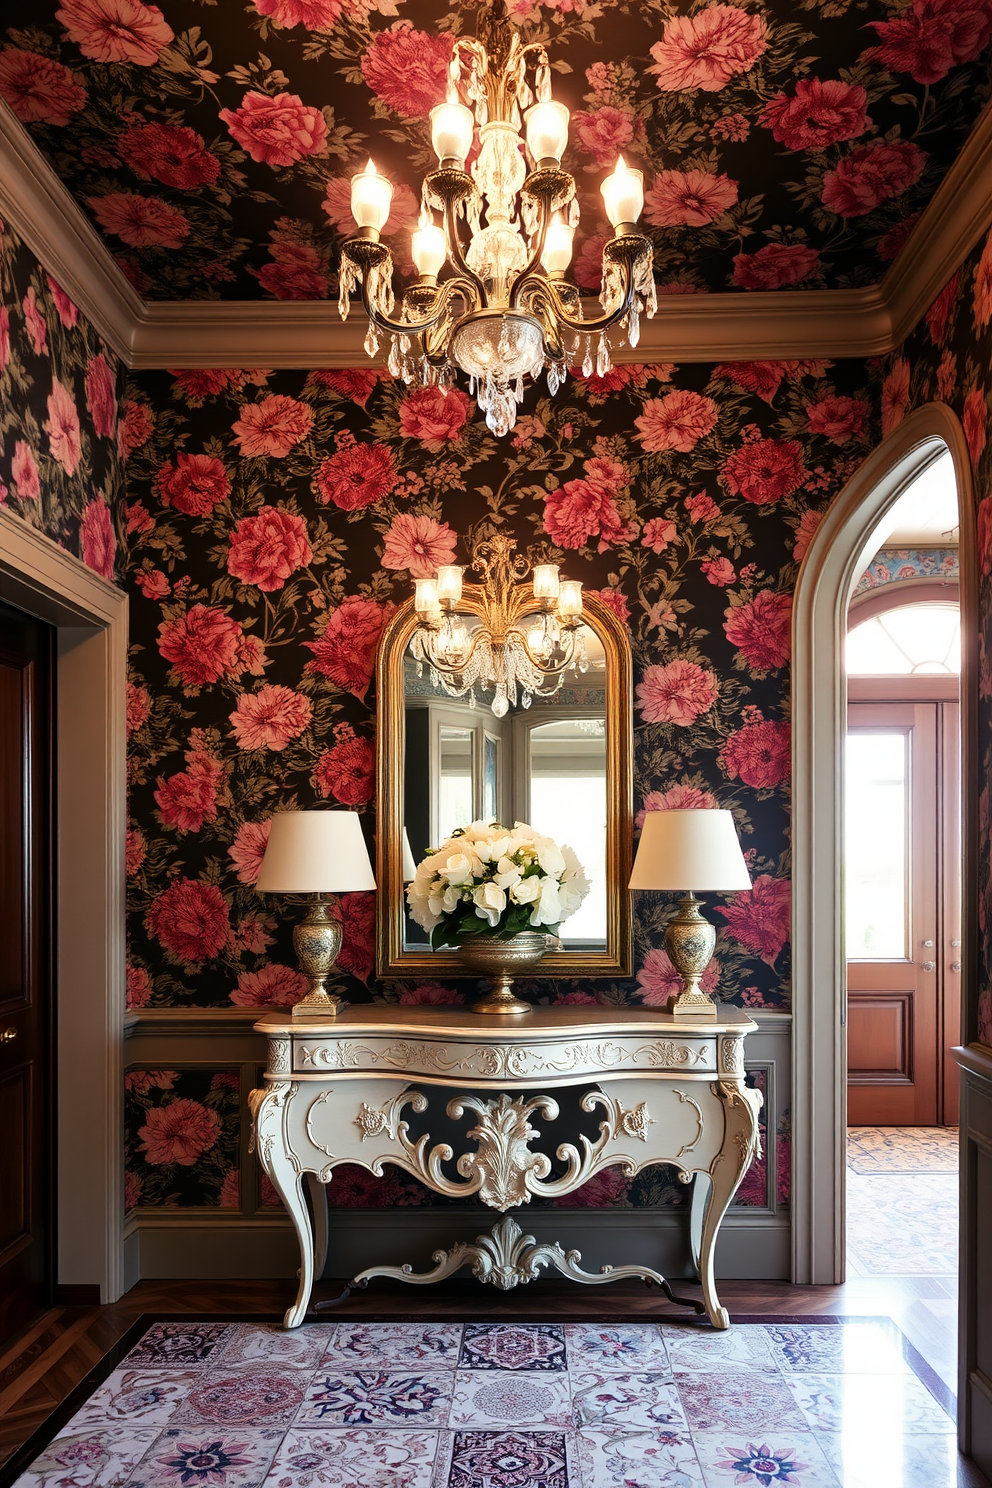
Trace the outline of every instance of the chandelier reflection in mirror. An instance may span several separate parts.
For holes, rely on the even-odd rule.
[[[468,694],[474,706],[475,692],[493,690],[492,713],[502,718],[511,706],[529,707],[533,697],[550,698],[560,690],[567,672],[574,667],[585,673],[588,664],[582,632],[583,606],[581,581],[560,579],[557,564],[532,564],[515,550],[515,540],[499,533],[476,544],[471,567],[482,576],[482,584],[463,585],[461,566],[440,566],[436,577],[415,579],[415,607],[418,623],[409,645],[419,672],[427,665],[432,683],[456,698]]]
[[[638,345],[640,310],[655,314],[652,244],[636,227],[643,204],[643,173],[625,166],[622,156],[600,189],[614,235],[603,247],[601,315],[585,321],[580,293],[565,277],[579,215],[574,179],[560,164],[567,141],[569,110],[551,97],[550,64],[542,43],[523,44],[501,0],[480,10],[477,38],[456,38],[452,49],[447,100],[431,110],[432,143],[439,165],[423,181],[420,225],[412,236],[412,257],[418,276],[395,305],[390,250],[379,239],[389,215],[392,185],[372,164],[353,178],[351,208],[359,230],[342,246],[339,311],[346,319],[356,285],[370,321],[365,351],[377,355],[380,331],[392,337],[388,370],[411,384],[451,386],[458,368],[464,372],[493,433],[501,436],[513,427],[527,377],[535,379],[545,370],[551,395],[564,383],[568,363],[580,361],[584,337],[583,373],[605,375],[611,364],[605,329],[622,323],[631,347]],[[469,174],[465,164],[477,140],[479,149]]]

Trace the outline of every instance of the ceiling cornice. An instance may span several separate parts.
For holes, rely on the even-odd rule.
[[[256,366],[271,368],[348,367],[366,365],[364,317],[358,311],[343,325],[333,301],[144,301],[126,280],[99,235],[7,106],[0,102],[0,211],[116,352],[133,368]],[[992,107],[988,105],[894,263],[879,284],[868,289],[755,292],[660,297],[657,317],[643,321],[639,347],[615,351],[616,360],[643,362],[699,362],[782,358],[859,357],[887,354],[903,341],[992,219]]]

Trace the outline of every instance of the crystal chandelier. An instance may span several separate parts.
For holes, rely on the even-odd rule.
[[[582,633],[583,602],[581,581],[560,579],[557,564],[531,564],[515,551],[515,540],[498,533],[475,547],[471,568],[483,578],[483,583],[463,585],[461,566],[441,565],[435,577],[415,579],[415,608],[418,624],[409,644],[420,676],[426,664],[432,683],[454,697],[469,695],[474,706],[475,692],[493,689],[492,712],[502,718],[511,705],[529,706],[533,697],[554,697],[572,666],[584,673],[588,665]],[[476,617],[473,629],[466,626],[464,615]]]
[[[601,315],[586,321],[578,289],[565,278],[579,215],[574,179],[560,164],[567,140],[569,109],[552,98],[550,64],[542,43],[525,44],[506,16],[503,0],[495,0],[480,13],[477,38],[456,38],[452,49],[447,100],[431,110],[432,141],[439,165],[423,181],[420,226],[412,233],[412,257],[418,275],[395,305],[390,249],[379,240],[389,214],[393,186],[371,163],[352,180],[351,210],[359,229],[342,247],[339,312],[347,318],[352,291],[358,286],[370,324],[365,346],[370,357],[378,353],[380,331],[391,337],[389,370],[409,384],[451,386],[457,369],[464,371],[492,432],[501,436],[513,427],[527,376],[536,379],[545,370],[551,395],[564,383],[568,362],[582,362],[585,375],[604,375],[611,365],[605,329],[622,323],[631,347],[638,345],[640,310],[655,314],[652,246],[636,225],[643,206],[643,173],[626,166],[622,157],[600,188],[614,234],[603,249]],[[479,150],[469,173],[465,164],[477,139]]]

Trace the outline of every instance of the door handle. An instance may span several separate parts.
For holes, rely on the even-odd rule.
[[[928,973],[934,972],[936,968],[936,964],[934,961],[926,960],[921,963],[921,970]]]
[[[0,1044],[10,1044],[14,1042],[18,1035],[17,1027],[9,1026],[0,1031]]]

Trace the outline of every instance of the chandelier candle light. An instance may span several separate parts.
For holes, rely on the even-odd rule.
[[[392,186],[371,162],[352,179],[352,212],[358,231],[343,244],[339,283],[341,317],[348,317],[352,291],[358,286],[369,321],[366,351],[375,357],[381,331],[391,337],[388,370],[410,384],[451,386],[457,369],[464,371],[492,432],[501,436],[513,427],[527,376],[536,380],[543,370],[552,396],[565,380],[568,362],[582,359],[583,373],[605,375],[611,365],[606,329],[622,323],[631,347],[638,345],[640,310],[655,314],[652,243],[636,227],[643,205],[643,175],[620,158],[601,188],[606,213],[615,234],[603,247],[601,314],[586,321],[578,289],[565,278],[579,215],[574,178],[560,166],[568,138],[569,110],[551,97],[551,68],[543,43],[524,44],[506,15],[503,0],[493,0],[479,15],[477,38],[455,38],[450,62],[447,100],[431,110],[432,143],[439,164],[423,181],[420,224],[412,236],[411,252],[418,275],[395,307],[391,250],[379,240],[389,216]],[[465,164],[476,142],[479,150],[469,173]]]

